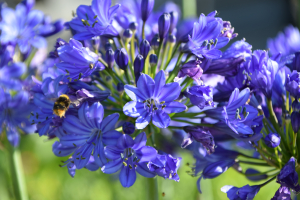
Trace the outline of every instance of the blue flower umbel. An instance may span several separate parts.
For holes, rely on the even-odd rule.
[[[135,183],[136,177],[136,170],[140,174],[145,177],[152,178],[155,176],[155,173],[150,171],[147,166],[147,162],[154,160],[157,156],[157,152],[154,148],[149,146],[145,146],[147,141],[147,137],[145,133],[146,132],[142,132],[133,140],[129,135],[125,134],[121,136],[118,140],[116,145],[110,145],[105,147],[105,154],[107,158],[112,160],[106,164],[102,168],[102,172],[109,174],[114,173],[120,170],[119,179],[123,187],[131,187]]]
[[[16,6],[15,10],[7,7],[1,8],[1,17],[2,21],[0,23],[1,36],[0,38],[1,44],[18,44],[19,48],[22,53],[27,53],[31,47],[40,48],[46,47],[47,42],[44,36],[49,36],[58,32],[64,28],[57,25],[62,23],[59,21],[55,22],[59,24],[51,23],[46,24],[44,13],[38,10],[31,10],[34,5],[34,1],[24,0]]]
[[[19,145],[20,140],[20,136],[18,130],[19,128],[27,133],[32,133],[35,127],[31,125],[28,119],[31,111],[33,110],[33,106],[29,104],[29,94],[23,91],[13,97],[9,94],[5,92],[1,87],[0,90],[0,97],[1,95],[0,104],[0,135],[2,132],[2,128],[5,129],[8,141],[15,147]]]
[[[76,167],[78,169],[85,167],[88,162],[91,155],[93,155],[95,160],[96,164],[100,167],[107,163],[106,158],[104,154],[104,145],[114,145],[117,143],[117,139],[123,134],[115,130],[115,126],[119,118],[119,114],[115,113],[108,116],[104,119],[104,109],[101,103],[97,102],[89,106],[87,102],[83,104],[78,111],[78,118],[72,115],[66,117],[62,125],[63,128],[68,134],[60,138],[60,141],[63,146],[70,147],[74,147],[74,152],[73,156]]]
[[[178,113],[183,111],[187,108],[184,104],[174,101],[179,97],[181,88],[177,82],[166,84],[165,81],[165,76],[163,71],[161,71],[156,75],[154,80],[149,76],[145,74],[141,75],[137,83],[137,87],[129,85],[125,85],[125,91],[127,94],[133,101],[128,102],[123,108],[124,114],[131,117],[137,118],[136,123],[136,129],[142,129],[144,128],[150,123],[151,119],[154,125],[160,128],[164,128],[168,127],[170,122],[170,118],[168,114],[173,113]]]

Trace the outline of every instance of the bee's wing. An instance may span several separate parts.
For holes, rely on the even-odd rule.
[[[80,101],[78,100],[74,100],[76,101],[72,101],[71,104],[75,105],[77,108],[80,104]]]

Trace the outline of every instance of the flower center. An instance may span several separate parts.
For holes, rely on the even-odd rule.
[[[136,169],[137,165],[137,161],[138,163],[139,161],[136,155],[134,150],[131,148],[127,148],[127,150],[126,148],[122,154],[121,152],[121,157],[123,160],[123,164],[126,168],[128,166],[131,170],[134,166]]]
[[[165,101],[160,102],[158,99],[150,98],[148,99],[144,101],[143,100],[144,106],[144,108],[148,110],[148,112],[152,112],[160,109],[162,110],[166,107],[165,102]]]

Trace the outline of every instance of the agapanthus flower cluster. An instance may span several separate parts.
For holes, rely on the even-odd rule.
[[[291,192],[299,193],[298,175],[300,114],[300,69],[300,40],[298,29],[291,27],[286,28],[285,33],[268,42],[269,51],[261,50],[252,50],[252,46],[244,40],[238,40],[227,46],[228,42],[238,37],[230,23],[224,20],[214,11],[206,15],[201,14],[198,20],[183,20],[178,5],[169,2],[154,12],[155,0],[127,1],[120,1],[114,6],[110,0],[94,0],[88,5],[79,5],[72,19],[64,24],[65,30],[71,32],[72,36],[69,40],[58,39],[53,49],[43,63],[37,64],[33,62],[40,49],[46,46],[45,38],[63,29],[62,21],[51,22],[41,11],[32,10],[33,4],[28,0],[19,4],[15,10],[3,6],[1,10],[0,35],[1,46],[0,79],[0,131],[5,134],[12,145],[17,146],[20,140],[19,132],[33,133],[33,129],[42,137],[55,140],[52,147],[53,152],[56,156],[65,157],[62,167],[66,166],[70,175],[75,178],[76,171],[85,168],[91,171],[99,170],[107,174],[118,173],[120,182],[123,187],[131,187],[135,182],[138,174],[151,180],[157,176],[176,181],[180,180],[180,164],[185,161],[180,156],[181,149],[186,148],[193,156],[196,162],[188,173],[197,179],[195,186],[201,192],[201,186],[206,179],[212,179],[221,175],[230,168],[245,176],[251,181],[260,181],[260,184],[239,186],[225,185],[221,190],[226,193],[229,199],[253,199],[263,186],[274,180],[278,183],[278,191],[274,191],[274,199],[289,199]],[[175,142],[170,149],[166,151],[167,141],[164,131],[168,131],[174,135],[181,130],[180,141]],[[261,172],[256,167],[265,166],[266,170]],[[21,55],[19,59],[15,59],[16,50]],[[225,46],[225,52],[220,51]]]

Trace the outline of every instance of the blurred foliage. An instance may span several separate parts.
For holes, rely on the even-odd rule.
[[[92,172],[85,169],[77,170],[75,178],[71,178],[68,173],[66,167],[59,167],[62,160],[67,160],[67,158],[60,158],[55,156],[52,152],[52,145],[54,141],[48,141],[36,134],[23,136],[20,145],[28,192],[30,200],[64,200],[68,199],[81,200],[133,200],[148,199],[148,185],[147,178],[138,175],[136,183],[130,188],[123,188],[118,180],[118,174],[112,175],[102,173],[100,169],[96,172]],[[186,173],[191,169],[186,163],[194,163],[193,157],[186,150],[182,150],[181,155],[183,159],[179,172],[180,182],[176,182],[171,180],[165,180],[160,177],[158,178],[159,194],[161,200],[201,199],[209,200],[218,199],[227,199],[226,194],[220,191],[220,188],[225,185],[232,185],[240,187],[246,184],[259,184],[263,182],[251,182],[241,175],[232,169],[229,170],[224,174],[212,180],[202,180],[201,183],[203,194],[199,194],[196,187],[197,178],[194,178]],[[9,176],[9,163],[7,162],[7,152],[3,147],[0,151],[0,200],[13,200],[11,184]],[[275,181],[270,184],[264,186],[258,194],[255,199],[271,199],[279,186]],[[261,167],[261,171],[265,171],[269,168]],[[161,195],[165,192],[165,196]]]

